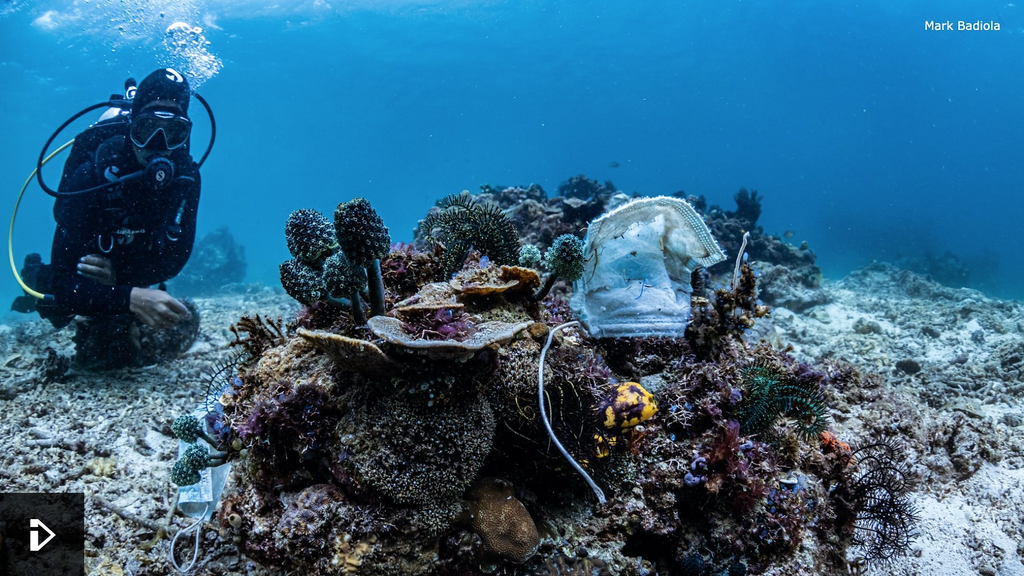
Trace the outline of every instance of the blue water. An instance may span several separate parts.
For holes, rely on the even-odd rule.
[[[309,206],[330,214],[338,202],[365,195],[390,226],[393,240],[411,240],[413,227],[438,197],[485,184],[540,184],[552,195],[561,181],[580,173],[647,196],[685,190],[728,208],[739,187],[756,188],[766,199],[760,224],[770,233],[795,230],[793,242],[808,241],[827,277],[838,278],[866,262],[950,251],[991,279],[985,287],[996,296],[1024,298],[1020,222],[1024,212],[1024,34],[1021,7],[1005,2],[790,2],[639,2],[435,1],[289,2],[273,8],[260,1],[6,2],[0,6],[0,110],[0,181],[9,210],[48,135],[71,114],[118,91],[127,75],[141,78],[160,65],[185,70],[216,110],[217,144],[204,170],[199,235],[227,224],[248,252],[250,280],[277,282],[277,264],[288,257],[282,228],[289,211]],[[23,202],[14,238],[17,263],[31,250],[49,254],[52,200],[32,185]],[[1001,31],[939,32],[924,30],[925,20],[997,21]],[[177,20],[201,29],[190,37],[207,43],[174,45],[164,30]],[[197,143],[206,142],[206,122],[193,103]],[[19,290],[9,275],[0,285],[4,306]],[[44,171],[55,187],[60,169]]]

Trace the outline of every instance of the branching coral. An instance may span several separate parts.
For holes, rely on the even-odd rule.
[[[447,279],[461,268],[470,250],[474,249],[486,255],[497,265],[512,265],[517,264],[521,247],[520,240],[514,226],[501,208],[493,204],[482,205],[466,192],[457,195],[452,194],[439,201],[440,211],[432,212],[422,221],[420,228],[426,239],[445,248],[439,279]]]
[[[234,334],[236,338],[228,345],[241,347],[249,358],[259,358],[268,349],[284,343],[287,339],[284,328],[281,316],[275,320],[257,314],[253,316],[243,315],[241,319],[230,327],[230,331]],[[243,331],[247,336],[242,336]]]
[[[754,325],[755,319],[769,316],[769,309],[757,300],[755,275],[749,264],[743,262],[740,267],[740,273],[734,287],[730,289],[721,288],[717,289],[711,299],[693,297],[693,314],[686,330],[686,336],[698,360],[713,360],[720,354],[729,339],[740,339],[745,331]]]
[[[610,181],[606,181],[603,185],[595,180],[587,178],[584,174],[571,177],[558,186],[558,195],[564,198],[571,198],[584,200],[602,198],[606,198],[612,194],[616,189],[614,185]]]
[[[754,228],[762,210],[761,204],[763,197],[759,197],[757,190],[749,191],[742,187],[734,196],[737,206],[737,211],[727,211],[726,216],[730,218],[734,218],[741,221],[748,231]]]

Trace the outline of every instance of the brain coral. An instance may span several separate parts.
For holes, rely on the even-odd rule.
[[[535,522],[524,506],[514,495],[512,484],[506,480],[498,478],[485,478],[475,484],[466,494],[465,511],[462,519],[481,538],[484,555],[518,564],[525,562],[536,553],[540,543],[540,538]]]

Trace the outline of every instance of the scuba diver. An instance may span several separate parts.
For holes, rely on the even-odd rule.
[[[76,364],[90,370],[142,365],[172,357],[188,349],[198,333],[198,316],[193,306],[168,294],[163,283],[179,274],[193,250],[201,185],[199,168],[212,147],[214,127],[209,146],[198,164],[190,154],[191,121],[188,115],[191,92],[186,78],[169,67],[152,72],[137,87],[126,85],[126,98],[112,99],[101,120],[76,136],[57,191],[49,190],[41,176],[42,155],[36,172],[43,189],[55,197],[54,216],[57,225],[49,266],[35,253],[28,256],[21,274],[28,286],[43,294],[18,298],[13,308],[20,311],[35,310],[59,329],[80,315],[76,325]],[[79,115],[105,105],[95,105],[69,120],[52,136],[43,153],[60,131]],[[213,116],[205,100],[198,96],[213,122]]]

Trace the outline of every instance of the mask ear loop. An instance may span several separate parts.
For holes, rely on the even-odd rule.
[[[207,503],[202,515],[198,517],[194,523],[176,533],[171,541],[169,553],[169,559],[173,567],[180,573],[185,573],[189,571],[194,567],[197,560],[199,549],[199,537],[201,530],[201,525],[209,510],[211,504]],[[186,566],[179,566],[175,556],[175,548],[177,540],[183,533],[187,533],[194,530],[194,548],[192,557]]]
[[[546,342],[543,347],[540,355],[538,373],[538,396],[541,419],[552,442],[570,464],[584,479],[593,491],[600,504],[606,504],[606,498],[604,493],[591,477],[563,446],[556,436],[549,422],[546,411],[546,398],[544,392],[544,366],[546,354],[552,343],[554,337],[557,332],[563,329],[579,325],[579,321],[572,321],[560,325],[550,330]]]

